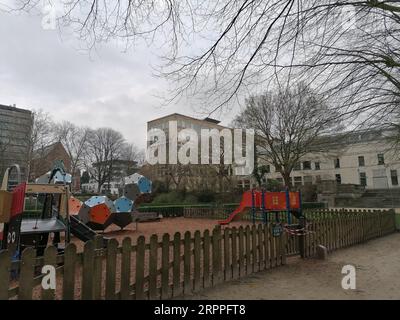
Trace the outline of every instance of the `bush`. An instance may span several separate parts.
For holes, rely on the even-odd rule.
[[[216,198],[216,196],[214,192],[210,190],[205,190],[198,193],[197,200],[201,203],[208,203],[215,202]]]

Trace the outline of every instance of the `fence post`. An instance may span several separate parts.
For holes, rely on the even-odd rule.
[[[232,268],[230,260],[231,254],[231,245],[230,240],[231,234],[230,229],[226,228],[224,231],[224,266],[223,270],[224,280],[227,281],[231,279],[232,277]]]
[[[82,275],[82,300],[89,300],[93,299],[93,277],[94,255],[94,245],[92,239],[91,241],[86,242],[84,246],[83,258]]]
[[[203,238],[204,236],[203,245],[203,287],[206,288],[211,286],[210,275],[210,251],[211,241],[209,233],[209,230],[205,230],[204,233]]]
[[[105,296],[106,300],[114,300],[116,297],[115,289],[116,289],[116,270],[117,259],[118,241],[115,239],[111,239],[108,243],[107,247],[106,268],[106,275]]]
[[[149,265],[149,300],[153,300],[157,298],[157,277],[158,255],[158,238],[156,234],[153,234],[150,239]]]
[[[173,296],[176,297],[182,295],[181,280],[181,234],[177,231],[174,236],[173,245]]]
[[[54,267],[55,269],[57,266],[57,251],[56,247],[52,246],[45,248],[44,255],[44,265],[50,265]],[[42,286],[42,295],[41,299],[44,300],[54,300],[55,298],[55,290],[53,289],[49,289],[45,290]]]
[[[213,277],[213,286],[221,282],[221,251],[221,228],[218,226],[214,228],[212,238],[212,255],[213,259],[212,263]]]
[[[170,238],[168,233],[167,233],[163,235],[162,242],[162,257],[161,264],[162,262],[161,271],[162,269],[161,276],[161,299],[168,299],[169,297],[169,265],[169,259],[170,251],[169,253],[170,242]]]
[[[32,294],[34,279],[34,271],[35,259],[36,255],[35,251],[31,246],[23,251],[22,256],[20,267],[21,273],[20,271],[19,292],[18,296],[19,300],[32,300]]]
[[[201,287],[200,283],[201,267],[201,234],[199,230],[196,230],[194,234],[194,290],[195,292],[200,291]]]
[[[190,231],[186,231],[184,237],[184,293],[185,295],[191,292],[191,286],[192,288],[191,281],[191,235]]]
[[[122,244],[121,268],[121,298],[122,300],[126,300],[131,299],[130,292],[130,282],[131,260],[131,250],[132,252],[131,238],[127,237],[128,238],[123,239]]]
[[[94,256],[94,265],[93,276],[94,280],[93,285],[93,296],[94,300],[98,300],[101,298],[102,278],[102,261],[103,257],[102,255],[103,245],[104,243],[103,238],[101,235],[97,235],[94,240],[94,245],[95,249]]]

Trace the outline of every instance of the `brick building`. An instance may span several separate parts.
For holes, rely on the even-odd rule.
[[[65,168],[67,172],[71,173],[72,168],[71,159],[69,155],[61,142],[57,142],[52,144],[38,149],[33,152],[33,157],[30,170],[29,180],[32,181],[41,176],[52,170],[55,162],[59,160],[63,161]],[[80,173],[78,169],[73,175],[73,180],[72,191],[80,191]]]

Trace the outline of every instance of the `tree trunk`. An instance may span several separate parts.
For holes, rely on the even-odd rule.
[[[291,187],[291,181],[290,172],[281,172],[281,174],[283,178],[285,187],[287,187],[290,191]]]

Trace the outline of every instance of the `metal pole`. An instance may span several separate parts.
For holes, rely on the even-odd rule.
[[[252,192],[252,216],[253,224],[255,224],[255,216],[256,212],[255,203],[255,194],[253,189]]]
[[[287,186],[286,191],[286,200],[287,216],[287,220],[289,225],[293,222],[291,221],[290,204],[290,200],[289,189]]]
[[[267,218],[266,206],[265,201],[265,197],[266,193],[264,189],[262,189],[262,211],[264,222],[264,224],[267,224],[268,219]]]

